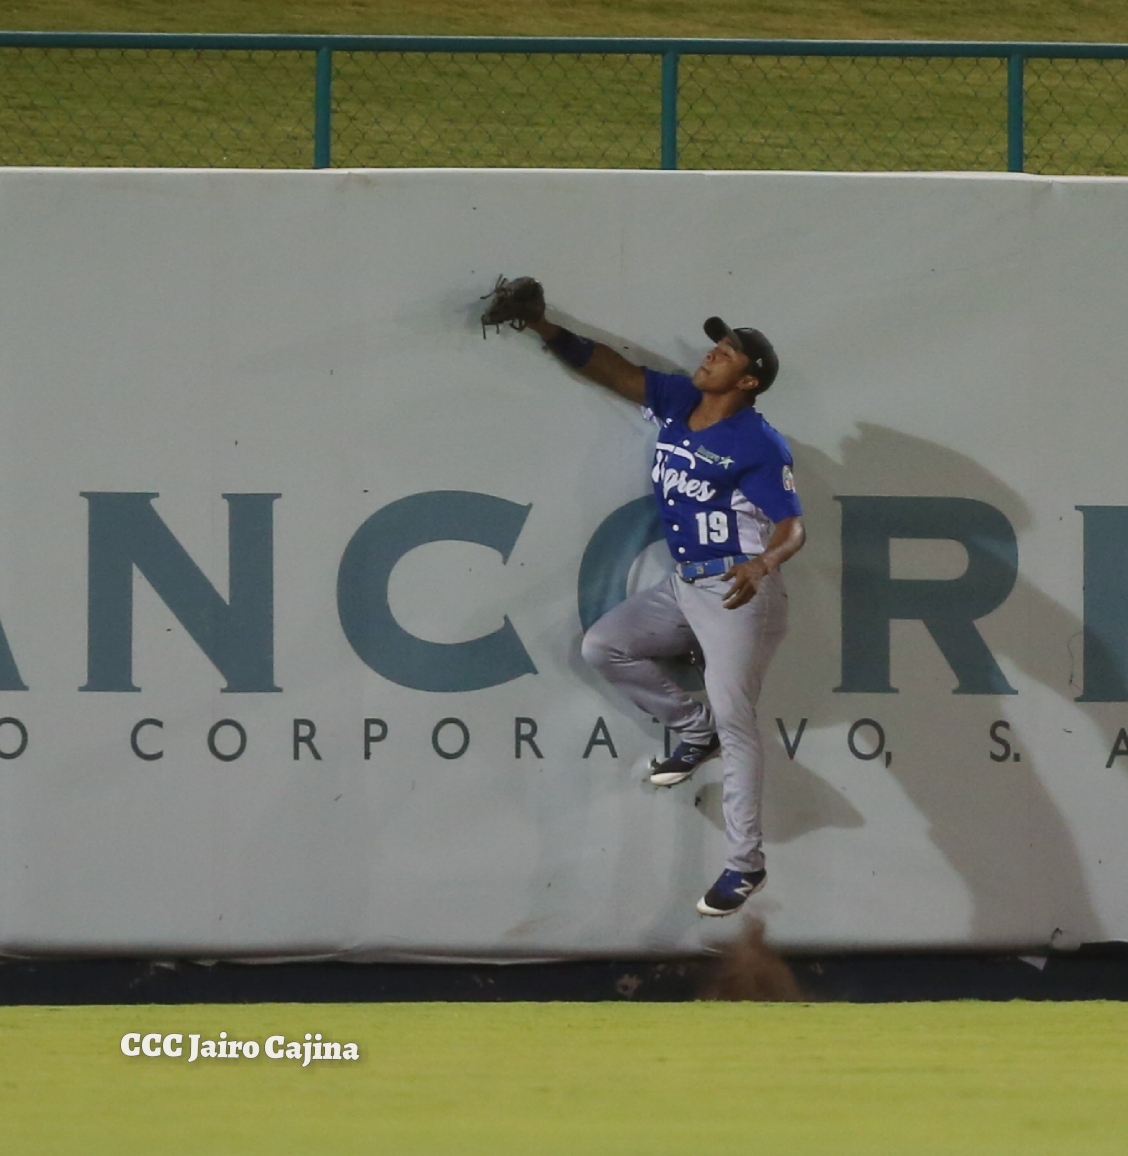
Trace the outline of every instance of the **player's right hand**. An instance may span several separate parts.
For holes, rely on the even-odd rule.
[[[721,601],[725,609],[735,609],[748,603],[755,595],[762,580],[768,573],[768,569],[761,556],[757,556],[740,563],[735,564],[721,576],[723,580],[731,580],[731,585]]]

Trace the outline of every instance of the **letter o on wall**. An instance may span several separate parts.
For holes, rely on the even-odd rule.
[[[361,660],[381,676],[401,686],[432,692],[470,691],[501,685],[537,670],[507,615],[502,626],[491,634],[458,643],[431,643],[409,633],[396,621],[387,598],[391,573],[400,559],[418,547],[439,541],[463,541],[493,549],[507,562],[531,508],[489,495],[465,491],[434,491],[401,498],[373,514],[356,531],[343,553],[338,572],[337,596],[340,624],[350,645]]]
[[[2,741],[0,741],[0,759],[10,760],[19,758],[27,748],[29,739],[28,731],[20,719],[8,716],[0,719],[0,730],[6,727],[14,727],[18,733],[19,737],[15,746],[6,748]]]
[[[877,721],[869,718],[862,718],[853,723],[848,733],[847,740],[848,747],[855,758],[864,761],[871,761],[881,756],[885,748],[886,737],[883,729]],[[856,741],[859,730],[873,730],[874,749],[868,752],[859,748]]]
[[[431,739],[433,748],[440,757],[449,760],[460,758],[468,749],[470,742],[470,734],[465,724],[461,719],[454,717],[449,717],[440,720],[434,727]],[[439,740],[441,732],[448,726],[456,727],[461,733],[462,739],[461,745],[455,750],[444,749]]]
[[[256,1058],[259,1053],[259,1046],[257,1042],[253,1040],[248,1040],[243,1043],[242,1054],[244,1058]]]
[[[629,573],[634,562],[650,544],[663,540],[664,532],[652,496],[648,495],[633,500],[613,511],[596,530],[584,551],[578,577],[578,603],[581,625],[586,632],[600,617],[627,598]]]
[[[241,757],[247,747],[247,735],[245,729],[238,721],[229,718],[220,720],[210,728],[207,738],[207,745],[210,752],[216,759],[226,762],[234,761]],[[231,728],[238,734],[238,745],[234,751],[226,753],[220,751],[217,745],[217,737],[220,731],[225,728]]]

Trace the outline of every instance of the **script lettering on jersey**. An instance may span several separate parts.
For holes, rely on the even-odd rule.
[[[659,442],[656,446],[655,464],[652,473],[652,480],[662,486],[663,495],[667,497],[673,489],[687,497],[694,498],[700,502],[709,502],[716,494],[716,488],[703,479],[690,478],[685,470],[668,465],[671,456],[679,456],[689,460],[691,470],[697,467],[696,455],[681,447]]]

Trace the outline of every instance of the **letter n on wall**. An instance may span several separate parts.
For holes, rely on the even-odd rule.
[[[273,503],[280,494],[223,494],[228,505],[229,597],[225,602],[151,504],[157,493],[127,492],[85,492],[89,511],[88,635],[88,677],[82,691],[130,692],[140,690],[132,682],[134,569],[144,577],[195,642],[227,680],[225,692],[275,692],[273,662]]]

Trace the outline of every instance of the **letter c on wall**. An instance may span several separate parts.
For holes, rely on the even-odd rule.
[[[445,692],[476,690],[503,684],[537,670],[507,615],[498,631],[469,641],[450,644],[426,642],[403,629],[392,615],[388,599],[388,586],[393,567],[411,550],[429,543],[449,540],[476,543],[497,551],[507,561],[531,508],[486,494],[463,491],[435,491],[407,496],[382,508],[362,523],[346,547],[340,563],[337,588],[338,612],[344,634],[357,655],[373,670],[396,684],[418,690]]]

